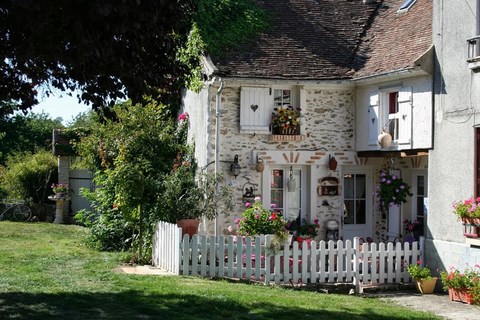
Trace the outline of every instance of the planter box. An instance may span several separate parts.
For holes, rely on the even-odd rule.
[[[450,301],[457,301],[469,304],[473,304],[472,298],[467,289],[459,289],[449,288],[449,295]]]

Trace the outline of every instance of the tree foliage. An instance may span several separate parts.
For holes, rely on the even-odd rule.
[[[150,257],[148,249],[151,244],[151,237],[154,223],[161,218],[162,182],[172,168],[175,157],[183,147],[183,141],[177,140],[175,121],[167,116],[165,108],[153,103],[143,106],[128,102],[114,107],[119,121],[108,120],[104,125],[99,123],[90,129],[90,134],[82,139],[76,147],[87,167],[95,172],[96,192],[86,194],[93,203],[91,212],[83,212],[77,217],[90,228],[90,238],[97,248],[110,249],[118,249],[120,244],[114,244],[121,239],[121,249],[134,245],[135,250],[135,259],[142,259]],[[124,229],[132,231],[126,233]]]
[[[63,126],[60,118],[56,119],[51,119],[47,113],[33,114],[26,115],[18,114],[14,116],[0,118],[0,165],[4,165],[8,156],[18,153],[34,153],[38,150],[51,150],[52,144],[52,131],[56,128],[62,128]]]
[[[48,201],[47,197],[51,192],[50,188],[51,184],[57,180],[57,161],[55,157],[50,151],[41,150],[34,154],[28,153],[19,154],[9,157],[6,168],[0,178],[0,183],[4,188],[10,198],[24,200],[35,203],[42,203]]]
[[[0,50],[2,57],[0,64],[0,115],[12,113],[18,102],[18,109],[27,110],[37,103],[37,94],[40,88],[46,88],[44,94],[50,95],[53,87],[62,91],[79,90],[78,98],[98,109],[106,105],[112,106],[117,99],[128,97],[134,101],[141,101],[145,95],[150,96],[159,101],[169,103],[173,97],[178,96],[179,87],[186,69],[176,58],[178,47],[183,43],[190,28],[190,16],[195,9],[193,0],[156,1],[131,1],[101,0],[92,2],[87,0],[64,1],[44,0],[31,1],[9,0],[0,4]]]

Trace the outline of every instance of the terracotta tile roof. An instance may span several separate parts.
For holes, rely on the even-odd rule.
[[[298,79],[324,79],[347,78],[351,76],[351,64],[363,30],[374,13],[378,4],[364,4],[362,0],[256,0],[257,3],[271,13],[272,21],[269,30],[222,58],[211,57],[213,62],[222,74],[231,76]]]
[[[370,75],[407,67],[432,44],[431,25],[432,12],[431,0],[418,0],[408,12],[397,16],[396,12],[404,0],[378,0],[368,5],[361,0],[255,0],[259,5],[269,11],[272,17],[271,28],[223,57],[212,57],[213,62],[223,76],[283,79],[303,79],[307,80],[336,79],[345,79]]]
[[[369,76],[397,70],[405,69],[413,66],[413,62],[423,53],[429,48],[432,43],[432,0],[417,0],[411,8],[406,12],[397,15],[397,11],[405,0],[385,0],[379,9],[374,23],[368,31],[363,39],[354,63],[354,67],[357,71],[355,77]]]

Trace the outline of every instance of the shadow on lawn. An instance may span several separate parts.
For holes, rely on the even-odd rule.
[[[282,308],[277,305],[266,303],[259,303],[249,309],[242,305],[217,298],[202,297],[191,295],[146,295],[140,291],[129,291],[118,293],[78,293],[38,294],[18,292],[10,293],[0,293],[0,319],[27,319],[31,320],[42,319],[80,319],[84,320],[95,319],[278,319],[300,319],[304,318],[321,319],[347,319],[351,320],[370,319],[407,319],[405,316],[396,315],[387,317],[378,315],[375,308],[362,311],[346,307],[342,310],[317,311],[296,307]],[[409,319],[426,319],[422,317]]]

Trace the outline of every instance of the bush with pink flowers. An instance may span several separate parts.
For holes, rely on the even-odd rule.
[[[242,215],[242,218],[236,220],[238,227],[239,234],[245,236],[251,236],[269,234],[275,234],[286,233],[286,229],[287,221],[283,216],[281,211],[274,208],[275,206],[272,204],[270,209],[265,209],[260,197],[256,197],[254,203],[245,203],[246,208]]]

